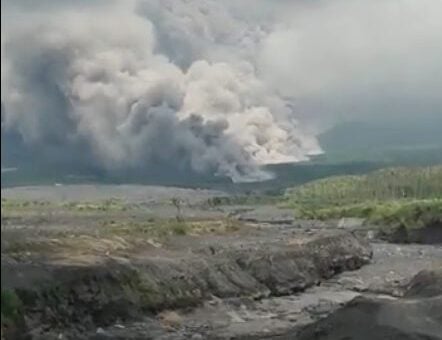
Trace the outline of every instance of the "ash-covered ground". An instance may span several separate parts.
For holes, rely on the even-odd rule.
[[[384,243],[374,238],[371,230],[348,224],[296,220],[291,210],[272,204],[240,205],[211,205],[209,199],[228,195],[218,191],[125,185],[119,186],[73,185],[11,188],[2,190],[2,316],[4,294],[14,294],[21,302],[14,317],[2,323],[2,336],[7,339],[327,339],[440,339],[442,332],[442,305],[441,290],[442,246]]]

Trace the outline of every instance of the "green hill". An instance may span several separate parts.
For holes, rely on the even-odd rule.
[[[285,197],[289,206],[294,208],[298,216],[303,218],[325,220],[347,218],[360,218],[364,220],[365,224],[381,226],[380,232],[393,235],[399,230],[409,236],[408,230],[415,230],[429,228],[437,231],[435,235],[440,235],[440,229],[442,225],[442,166],[432,166],[430,167],[417,167],[409,168],[403,167],[378,170],[365,175],[355,176],[337,176],[311,182],[304,185],[287,190]]]
[[[369,201],[373,202],[409,199],[421,199],[442,198],[442,165],[437,166],[421,167],[401,167],[381,169],[370,173],[366,175],[348,176],[336,176],[315,181],[296,187],[287,190],[286,195],[291,205],[307,207],[311,209],[318,208],[327,208],[335,206],[342,206],[352,204],[359,204]]]

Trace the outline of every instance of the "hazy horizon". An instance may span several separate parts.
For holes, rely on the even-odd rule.
[[[226,176],[236,181],[269,179],[271,174],[262,170],[261,165],[305,161],[329,148],[319,136],[327,129],[353,122],[382,127],[395,131],[396,139],[383,138],[387,144],[419,145],[420,139],[428,141],[442,123],[442,22],[440,18],[442,2],[435,0],[400,0],[272,1],[266,0],[222,1],[98,1],[41,1],[2,1],[2,142],[7,144],[2,150],[2,168],[5,159],[13,159],[13,155],[3,156],[3,151],[52,163],[65,162],[115,172],[148,170],[161,163],[176,169],[191,169],[196,173]],[[347,144],[360,133],[347,128]],[[373,132],[372,139],[379,139],[379,133]],[[434,136],[436,145],[441,140]]]

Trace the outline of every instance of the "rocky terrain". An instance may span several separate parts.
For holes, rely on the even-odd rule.
[[[437,244],[392,244],[376,240],[371,232],[351,223],[297,221],[290,210],[271,206],[207,206],[207,198],[220,196],[220,192],[154,187],[120,186],[57,186],[2,190],[2,336],[6,339],[310,339],[440,339],[442,332],[442,247]],[[7,311],[3,306],[10,295],[18,302]]]
[[[310,325],[300,331],[295,338],[300,340],[323,339],[362,339],[440,339],[442,335],[442,269],[425,270],[418,273],[403,289],[403,296],[400,300],[389,297],[373,296],[364,294],[352,300],[342,308],[316,323]]]

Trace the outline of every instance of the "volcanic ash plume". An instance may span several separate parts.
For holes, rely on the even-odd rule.
[[[122,2],[91,5],[61,5],[39,9],[28,9],[18,6],[5,6],[2,22],[2,130],[19,132],[25,143],[45,149],[50,144],[69,151],[65,157],[76,157],[78,162],[86,162],[93,159],[101,166],[107,169],[142,168],[159,161],[178,167],[189,167],[198,172],[209,172],[231,177],[234,181],[263,180],[271,175],[259,169],[262,164],[305,160],[309,154],[320,152],[314,137],[304,132],[296,119],[291,105],[259,78],[251,52],[257,47],[264,32],[237,18],[233,19],[225,7],[221,13],[234,25],[231,33],[212,26],[218,23],[210,18],[215,14],[208,4],[215,7],[215,2],[179,2],[180,7],[171,7],[171,2],[130,3]],[[182,13],[174,13],[176,8],[190,11],[183,20]]]

